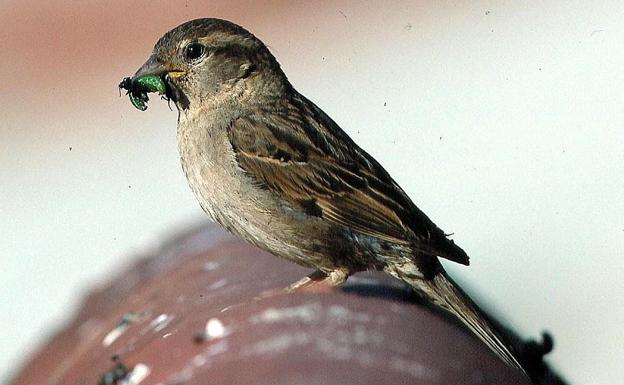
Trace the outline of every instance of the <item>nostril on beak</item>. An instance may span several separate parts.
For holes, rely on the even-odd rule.
[[[156,76],[160,76],[168,72],[168,69],[161,63],[160,63],[155,55],[152,55],[137,71],[134,75],[133,79],[143,76],[149,75]]]

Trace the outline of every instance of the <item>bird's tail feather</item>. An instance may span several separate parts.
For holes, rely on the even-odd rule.
[[[484,314],[477,306],[451,279],[443,270],[435,275],[432,279],[413,278],[402,276],[401,278],[416,289],[420,294],[424,295],[427,299],[446,311],[462,323],[490,348],[493,352],[509,366],[525,372],[521,364],[488,320]]]

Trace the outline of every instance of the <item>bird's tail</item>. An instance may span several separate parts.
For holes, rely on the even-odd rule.
[[[409,276],[401,276],[400,278],[412,286],[419,294],[423,295],[436,306],[443,309],[466,326],[471,331],[482,341],[501,359],[509,366],[526,373],[519,361],[488,320],[485,315],[477,306],[452,280],[444,271],[440,271],[432,279],[412,278]]]

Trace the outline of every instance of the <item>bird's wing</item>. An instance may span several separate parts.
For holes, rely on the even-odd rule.
[[[261,185],[301,208],[311,215],[321,216],[325,219],[347,227],[363,234],[398,244],[409,245],[421,253],[443,257],[468,265],[468,256],[457,246],[423,213],[417,208],[383,168],[372,157],[362,150],[321,110],[302,96],[296,95],[289,103],[239,118],[230,125],[228,132],[239,166]]]

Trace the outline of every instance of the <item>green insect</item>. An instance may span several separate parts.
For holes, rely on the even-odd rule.
[[[164,81],[160,77],[152,75],[145,75],[134,79],[127,77],[122,80],[118,86],[120,90],[122,89],[126,90],[132,105],[136,108],[142,111],[147,110],[147,103],[149,99],[146,93],[157,93],[160,95],[166,94],[166,86]]]

